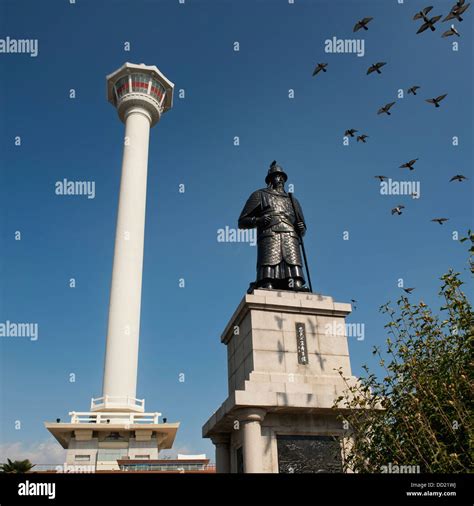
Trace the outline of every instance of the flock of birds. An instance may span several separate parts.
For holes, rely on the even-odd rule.
[[[422,19],[423,23],[416,33],[419,34],[425,31],[429,28],[432,32],[436,30],[435,25],[442,17],[442,15],[438,15],[428,19],[428,13],[434,8],[430,5],[414,15],[414,20]],[[455,19],[459,21],[463,21],[462,16],[471,5],[463,0],[457,0],[456,4],[452,7],[449,13],[443,20],[443,22]],[[367,134],[355,135],[359,131],[353,128],[345,130],[344,137],[356,137],[357,142],[366,143],[366,139],[370,137]],[[365,17],[357,22],[353,29],[353,33],[362,29],[368,31],[368,25],[373,19],[373,17]],[[367,75],[374,73],[381,74],[381,68],[388,64],[385,62],[376,62],[367,69]],[[440,102],[444,100],[448,94],[445,93],[436,97],[425,99],[427,103],[433,104],[436,108],[440,108]],[[328,63],[317,63],[312,75],[313,77],[317,75],[321,72],[327,72]],[[391,115],[390,109],[394,106],[396,102],[391,102],[386,104],[377,111],[378,115],[384,114]],[[400,169],[406,169],[413,171],[418,157],[400,165]],[[461,36],[452,24],[450,29],[442,34],[443,38],[454,35]],[[398,205],[390,211],[392,215],[401,215],[406,206],[402,205]],[[457,174],[450,179],[450,182],[461,182],[469,178],[461,174]],[[407,93],[416,96],[420,86],[416,85],[408,88]],[[450,218],[435,218],[430,221],[443,225]],[[388,180],[387,176],[377,175],[375,178],[382,182]],[[413,288],[403,289],[410,294]],[[416,198],[419,196],[415,193],[410,196]]]
[[[416,33],[418,34],[423,32],[430,28],[431,32],[436,30],[435,25],[442,17],[442,15],[435,16],[431,19],[427,17],[428,13],[433,9],[433,6],[429,6],[414,15],[414,20],[423,19],[424,22]],[[448,15],[444,18],[443,22],[453,19],[457,19],[460,23],[463,19],[461,15],[469,8],[470,4],[465,2],[465,0],[457,0],[456,4],[452,7]],[[353,29],[353,33],[361,29],[368,30],[368,25],[373,19],[373,17],[365,17],[357,22]],[[367,69],[366,75],[374,73],[381,74],[381,68],[387,64],[387,62],[376,62]],[[328,63],[317,63],[312,74],[313,78],[321,72],[327,73]],[[377,112],[378,115],[384,114],[391,115],[390,109],[394,106],[396,102],[390,102],[379,108]],[[448,94],[443,94],[436,97],[426,99],[426,102],[433,104],[436,108],[440,108],[440,103]],[[461,36],[453,24],[451,28],[442,34],[443,38],[453,35]],[[413,86],[408,89],[408,94],[417,95],[416,91],[421,88],[419,86]],[[358,137],[357,140],[364,142],[368,135],[363,138]]]
[[[415,14],[413,20],[423,19],[423,23],[416,33],[419,34],[425,32],[428,28],[432,31],[436,30],[435,24],[442,18],[442,15],[435,16],[430,19],[428,16],[434,6],[428,6]],[[457,21],[462,22],[463,21],[462,14],[469,8],[470,4],[466,4],[465,0],[457,0],[456,4],[451,9],[448,15],[443,20],[443,22],[456,19]],[[361,29],[368,30],[368,24],[374,18],[370,17],[366,17],[356,23],[352,32],[356,32]],[[460,36],[460,34],[452,24],[451,28],[443,33],[441,37],[445,38],[453,35]]]
[[[431,18],[431,19],[427,17],[428,13],[434,8],[432,6],[428,6],[421,11],[415,14],[413,19],[416,20],[422,19],[423,23],[417,32],[419,34],[427,30],[428,28],[432,31],[436,30],[435,24],[442,18],[442,15],[438,15]],[[455,19],[461,22],[463,21],[462,14],[469,8],[470,4],[466,4],[464,0],[458,0],[455,5],[451,8],[450,13],[443,20],[443,22]],[[455,35],[459,37],[461,35],[452,24],[451,28],[442,34],[443,38]]]
[[[359,131],[355,129],[348,129],[350,130],[346,130],[344,135],[348,137],[355,137],[357,138],[357,142],[361,142],[366,143],[366,140],[369,136],[365,134],[364,134],[357,136],[353,135]]]
[[[425,31],[429,28],[432,32],[436,30],[435,24],[442,18],[442,15],[435,16],[430,19],[427,15],[433,8],[433,6],[428,6],[415,14],[413,20],[423,19],[423,23],[416,33],[419,34]],[[464,14],[470,5],[463,0],[457,0],[456,4],[451,9],[448,15],[443,20],[443,22],[455,19],[460,22],[463,22],[462,14]],[[357,22],[353,28],[353,32],[357,32],[361,29],[368,30],[368,25],[373,19],[373,17],[365,17]],[[444,38],[455,35],[460,37],[460,34],[454,25],[451,25],[450,29],[442,33],[442,37]],[[312,75],[315,76],[321,71],[326,72],[328,64],[326,63],[318,63],[315,68]],[[371,66],[367,72],[367,74],[375,71],[380,74],[380,67],[386,64],[381,62]]]

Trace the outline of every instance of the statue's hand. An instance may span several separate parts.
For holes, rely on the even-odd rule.
[[[260,226],[266,226],[270,224],[272,220],[271,216],[267,215],[260,217],[257,219],[257,225]]]
[[[296,223],[296,227],[298,231],[300,234],[304,233],[305,229],[305,225],[304,222],[300,221]]]

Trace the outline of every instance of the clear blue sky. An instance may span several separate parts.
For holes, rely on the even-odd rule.
[[[458,52],[452,52],[453,37],[443,40],[440,35],[451,23],[439,23],[436,31],[415,35],[419,24],[411,17],[428,2],[387,0],[296,1],[292,6],[285,0],[212,0],[113,1],[0,1],[0,37],[39,39],[39,56],[0,54],[1,270],[0,321],[39,323],[39,340],[1,338],[1,440],[32,442],[49,439],[42,422],[67,417],[68,410],[88,411],[91,396],[100,396],[124,128],[105,96],[105,76],[126,62],[154,64],[187,95],[185,99],[175,98],[174,107],[151,132],[138,387],[137,397],[146,399],[147,410],[159,410],[171,421],[182,421],[175,446],[213,455],[211,443],[201,439],[201,426],[227,396],[226,350],[218,338],[255,274],[256,249],[246,244],[216,242],[218,228],[233,227],[249,193],[261,187],[269,164],[274,158],[286,169],[304,210],[308,226],[306,242],[314,290],[344,302],[357,298],[358,305],[348,321],[365,324],[365,341],[349,340],[353,373],[360,374],[363,363],[374,365],[371,348],[385,341],[384,320],[377,307],[398,297],[397,279],[417,288],[412,297],[437,306],[438,277],[452,266],[467,275],[465,247],[450,238],[453,231],[464,234],[472,220],[472,60],[472,6],[457,27],[461,34]],[[421,199],[380,195],[376,174],[421,182]],[[95,181],[96,199],[56,196],[55,182],[62,179]],[[364,38],[366,55],[324,54],[324,41],[331,38]],[[377,108],[396,99],[397,89],[420,84],[419,94],[397,101],[391,116],[376,116]],[[370,135],[367,144],[342,145],[343,132],[352,127]],[[356,20],[366,16],[374,16],[368,32],[351,33]],[[432,0],[434,14],[447,14],[454,1]],[[377,61],[388,61],[381,75],[364,75],[368,66]],[[311,78],[315,62],[329,62],[328,72]],[[423,100],[448,92],[439,110]],[[418,156],[415,172],[402,171],[398,165]],[[392,216],[389,209],[402,202],[407,208],[402,216]],[[471,177],[465,183],[448,183],[455,173]],[[442,215],[451,219],[443,227],[429,221]],[[22,431],[14,430],[14,420],[22,420]],[[460,146],[452,147],[451,137],[459,136]],[[77,99],[69,99],[69,89],[76,89]],[[178,278],[185,278],[186,288],[178,288]],[[14,146],[14,136],[21,136],[21,147]],[[240,147],[233,146],[233,136],[240,136]],[[240,52],[233,52],[233,42],[240,42]],[[178,193],[178,184],[185,184],[186,193]],[[76,383],[69,383],[69,373],[76,374]],[[288,89],[294,89],[295,99],[288,99]],[[77,288],[67,286],[73,276]],[[23,240],[13,240],[17,229]],[[351,240],[342,240],[347,229]],[[132,50],[123,51],[127,40]]]

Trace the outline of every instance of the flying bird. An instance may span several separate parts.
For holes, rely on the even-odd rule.
[[[435,98],[430,99],[426,99],[426,102],[434,104],[436,108],[440,107],[439,102],[441,102],[447,95],[446,93]]]
[[[320,71],[327,72],[326,68],[328,65],[328,63],[318,63],[315,68],[312,75],[313,76],[317,75]]]
[[[356,32],[362,28],[363,29],[367,31],[368,29],[367,24],[374,18],[372,17],[366,17],[356,23],[353,29],[353,32]]]
[[[414,287],[412,288],[403,288],[403,289],[406,293],[411,294],[412,292],[415,288]]]
[[[398,205],[398,206],[392,209],[391,212],[392,215],[397,214],[397,215],[401,215],[402,213],[402,211],[400,211],[406,207],[402,205]]]
[[[353,129],[349,129],[347,130],[346,130],[344,135],[347,136],[354,137],[354,133],[358,132],[358,130]]]
[[[366,143],[366,138],[370,137],[369,136],[364,134],[363,135],[357,136],[357,142],[362,141],[360,142]]]
[[[389,111],[391,107],[396,103],[394,102],[392,102],[387,104],[378,110],[377,114],[380,114],[384,113],[388,115],[392,115],[391,114]]]
[[[438,222],[441,226],[443,223],[444,222],[448,221],[448,219],[446,218],[436,218],[431,220],[433,222]]]
[[[455,181],[457,181],[461,182],[468,179],[466,176],[462,175],[456,175],[450,179],[450,182]]]
[[[413,20],[424,19],[422,20],[427,21],[427,17],[426,16],[433,8],[433,6],[428,6],[421,11],[415,14],[413,18]]]
[[[410,94],[417,95],[416,91],[421,88],[419,87],[421,86],[414,86],[408,89],[408,94]]]
[[[460,34],[456,29],[454,25],[451,25],[451,28],[443,33],[441,38],[445,38],[454,35],[458,35],[456,36],[460,37]]]
[[[418,159],[418,158],[414,159],[413,159],[408,162],[405,163],[400,166],[399,168],[407,168],[410,170],[414,170],[414,169],[413,165],[415,164]]]
[[[436,29],[434,25],[440,20],[442,16],[440,15],[434,17],[430,19],[424,18],[425,22],[424,22],[416,33],[419,34],[425,31],[426,31],[429,27],[431,31],[435,31]]]
[[[367,71],[367,75],[371,73],[376,72],[379,74],[381,74],[380,68],[385,65],[386,65],[386,62],[378,62],[374,64],[373,64],[369,67]]]
[[[387,179],[387,177],[382,175],[377,175],[373,177],[376,178],[380,180],[380,182],[382,182]]]
[[[353,304],[354,308],[355,311],[357,308],[356,303],[357,305],[357,301],[355,299],[351,299],[351,303]]]
[[[464,19],[460,16],[469,8],[470,4],[465,4],[464,0],[462,2],[458,1],[455,6],[453,6],[450,12],[445,18],[443,21],[444,22],[452,19],[456,19],[460,22],[464,21],[462,20]]]

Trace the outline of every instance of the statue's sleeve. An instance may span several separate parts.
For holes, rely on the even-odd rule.
[[[302,233],[303,236],[306,232],[307,227],[302,209],[302,208],[299,202],[296,198],[294,198],[295,206],[297,214],[297,219],[298,221],[302,221],[304,223],[305,227],[304,231]]]
[[[260,192],[256,191],[250,195],[239,217],[238,224],[238,228],[245,229],[255,228],[257,215],[261,208],[261,203]]]

